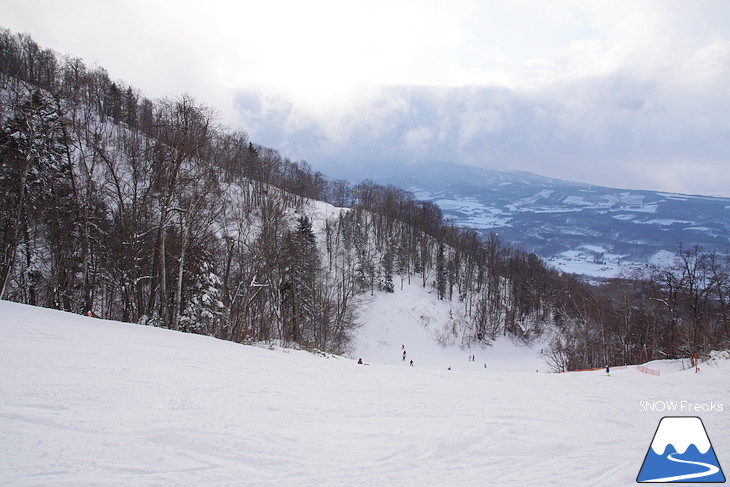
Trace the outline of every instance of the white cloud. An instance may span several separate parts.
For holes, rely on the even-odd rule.
[[[403,137],[405,147],[403,148],[409,152],[414,152],[422,157],[427,155],[434,139],[434,131],[432,127],[426,126],[418,126],[416,127],[407,129]]]
[[[638,0],[620,3],[589,0],[424,0],[285,0],[253,1],[129,0],[121,2],[30,0],[0,0],[3,27],[29,32],[40,44],[96,62],[153,98],[186,92],[222,111],[230,125],[241,125],[261,142],[278,148],[291,157],[358,162],[374,158],[415,161],[428,159],[534,170],[549,176],[577,178],[606,185],[631,180],[631,186],[695,192],[719,192],[727,182],[730,94],[730,3],[724,1]]]

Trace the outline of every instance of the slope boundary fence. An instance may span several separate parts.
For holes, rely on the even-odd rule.
[[[636,369],[643,373],[650,375],[659,376],[660,376],[660,371],[655,369],[650,368],[642,365],[638,365]]]

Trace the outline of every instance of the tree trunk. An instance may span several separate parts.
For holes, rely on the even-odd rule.
[[[24,159],[24,165],[20,176],[18,206],[16,212],[16,218],[12,230],[12,235],[8,246],[4,250],[5,253],[3,265],[0,269],[0,278],[1,282],[0,295],[0,299],[4,299],[5,292],[14,266],[17,252],[21,219],[25,202],[25,188],[27,179],[27,175],[31,164],[31,156],[29,153]]]
[[[181,302],[184,272],[186,260],[187,249],[192,221],[191,213],[192,211],[192,205],[183,219],[183,223],[181,247],[177,276],[177,280],[173,305],[173,312],[171,322],[171,328],[175,330],[179,330],[179,320],[181,313]]]

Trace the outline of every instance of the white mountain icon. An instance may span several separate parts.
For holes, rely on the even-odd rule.
[[[699,417],[665,417],[661,421],[651,445],[651,447],[657,455],[663,455],[666,448],[671,443],[679,454],[685,453],[690,444],[694,444],[700,453],[704,454],[710,449],[711,445],[708,437],[701,421]]]

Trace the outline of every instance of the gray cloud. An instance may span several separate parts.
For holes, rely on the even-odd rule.
[[[611,186],[686,192],[723,193],[730,187],[729,134],[726,112],[730,105],[727,92],[705,92],[704,85],[693,87],[690,82],[673,77],[646,79],[628,71],[605,76],[558,83],[536,90],[516,90],[482,87],[432,87],[398,86],[381,87],[378,96],[352,111],[339,112],[323,123],[315,115],[299,113],[294,103],[281,99],[263,104],[254,92],[239,96],[237,100],[253,136],[286,152],[292,157],[306,159],[315,166],[358,165],[384,161],[409,163],[442,161],[501,169],[523,169],[551,176]],[[331,123],[338,128],[333,132],[326,127]]]

